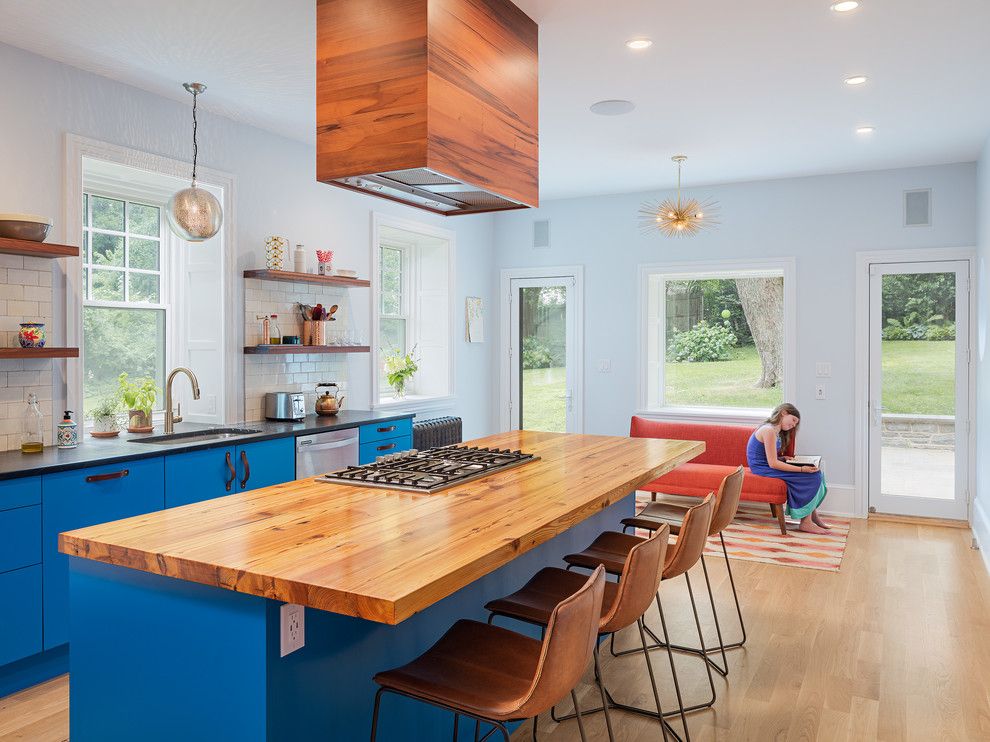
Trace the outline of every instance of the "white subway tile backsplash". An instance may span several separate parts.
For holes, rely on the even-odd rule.
[[[8,274],[8,283],[19,284],[26,286],[29,285],[39,285],[40,272],[36,270],[26,270],[10,268],[7,272]],[[50,272],[49,275],[49,286],[50,284]]]
[[[0,267],[5,268],[12,268],[19,269],[24,267],[24,258],[20,256],[0,254]]]

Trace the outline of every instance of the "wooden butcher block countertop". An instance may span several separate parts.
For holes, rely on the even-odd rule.
[[[539,460],[435,493],[425,494],[326,483],[305,479],[60,534],[59,549],[69,555],[395,625],[630,494],[633,490],[704,452],[704,442],[514,431],[471,441],[468,445],[519,450],[540,456]]]

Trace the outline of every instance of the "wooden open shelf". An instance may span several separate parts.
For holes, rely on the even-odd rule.
[[[25,359],[48,358],[77,358],[79,355],[79,349],[74,347],[59,347],[47,346],[40,348],[0,348],[0,360],[7,359]]]
[[[79,256],[79,247],[9,238],[0,238],[0,253],[14,255],[48,258],[75,257]]]
[[[370,353],[370,346],[315,346],[284,344],[276,344],[274,345],[244,346],[244,354],[280,355],[344,353]]]
[[[323,276],[316,274],[260,269],[256,270],[244,270],[244,278],[256,278],[256,279],[307,283],[357,288],[358,287],[370,287],[370,280],[327,276]]]

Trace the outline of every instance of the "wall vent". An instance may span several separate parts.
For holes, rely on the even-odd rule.
[[[904,227],[926,227],[931,225],[931,200],[932,192],[930,188],[904,191]]]
[[[550,224],[549,220],[539,220],[533,222],[533,245],[534,249],[546,249],[550,247]]]

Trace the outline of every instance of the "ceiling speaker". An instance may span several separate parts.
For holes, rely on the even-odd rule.
[[[904,197],[904,225],[910,227],[931,226],[931,189],[905,190]]]
[[[533,223],[533,245],[534,249],[545,249],[550,247],[550,224],[549,220],[540,220]]]

